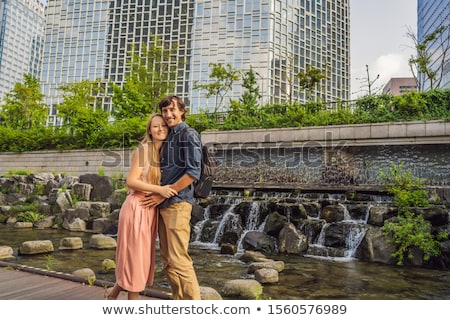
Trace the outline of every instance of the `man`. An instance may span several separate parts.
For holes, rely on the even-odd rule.
[[[158,230],[159,234],[160,252],[165,274],[171,286],[173,299],[182,300],[200,300],[200,289],[191,258],[188,252],[188,247],[190,240],[190,224],[192,205],[194,201],[194,191],[193,182],[200,178],[201,170],[201,141],[198,133],[193,129],[186,129],[190,127],[184,122],[186,110],[184,102],[178,96],[168,96],[159,101],[159,108],[170,130],[166,143],[162,146],[160,159],[161,169],[161,185],[169,185],[179,193],[171,198],[165,199],[157,194],[151,194],[145,203],[150,206],[159,205],[160,215]]]

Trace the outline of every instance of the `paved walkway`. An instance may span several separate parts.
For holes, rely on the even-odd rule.
[[[106,289],[114,284],[113,283],[99,280],[92,284],[87,283],[85,279],[68,274],[61,273],[0,261],[0,300],[103,300]],[[140,296],[142,300],[170,299],[166,293],[154,290],[148,289]],[[126,292],[122,292],[119,297],[120,300],[125,300],[127,296]]]

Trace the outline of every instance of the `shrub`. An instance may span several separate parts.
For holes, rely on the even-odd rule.
[[[18,214],[17,219],[17,221],[22,222],[31,222],[34,224],[36,221],[44,219],[46,217],[43,215],[35,212],[27,211],[26,212],[22,212]]]
[[[441,246],[440,240],[445,240],[447,237],[447,232],[440,232],[435,238],[431,233],[431,224],[427,221],[424,220],[423,216],[419,214],[415,214],[407,210],[398,215],[398,222],[387,222],[382,228],[385,234],[390,236],[390,242],[395,243],[398,250],[391,255],[398,259],[397,265],[402,265],[405,257],[412,258],[411,248],[416,247],[423,251],[425,261],[429,260],[431,256],[436,256],[440,255],[440,250]]]
[[[420,214],[415,214],[409,210],[410,207],[425,206],[429,206],[428,197],[428,192],[422,188],[423,184],[423,180],[417,178],[412,175],[409,169],[404,169],[404,163],[402,162],[398,165],[391,163],[389,168],[385,171],[381,170],[380,175],[381,179],[388,184],[387,190],[393,195],[393,203],[398,207],[398,221],[392,221],[385,223],[382,229],[383,233],[389,237],[389,242],[395,244],[397,249],[392,256],[397,258],[397,264],[402,265],[405,257],[412,258],[412,248],[417,247],[423,251],[424,261],[428,261],[430,257],[439,255],[442,245],[441,240],[445,240],[448,236],[446,232],[441,232],[434,236],[431,232],[431,224]]]

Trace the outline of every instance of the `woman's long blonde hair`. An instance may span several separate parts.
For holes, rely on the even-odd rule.
[[[156,113],[151,115],[147,123],[145,135],[141,141],[140,144],[148,146],[148,163],[144,165],[149,165],[149,169],[147,179],[150,183],[159,185],[161,176],[160,169],[160,157],[159,150],[153,142],[153,138],[151,134],[151,125],[152,121],[155,117],[159,117],[163,118],[162,114]]]

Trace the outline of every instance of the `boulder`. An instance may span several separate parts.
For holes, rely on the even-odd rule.
[[[273,283],[277,283],[279,280],[279,274],[277,270],[269,268],[263,268],[255,271],[255,280],[262,284]]]
[[[96,276],[94,271],[92,269],[88,268],[84,268],[76,270],[71,274],[78,277],[83,278],[89,281],[94,281],[96,280]]]
[[[83,242],[81,238],[79,237],[68,237],[61,239],[60,242],[59,250],[73,250],[82,249],[83,247]]]
[[[34,240],[32,241],[26,241],[21,244],[19,248],[19,253],[23,255],[29,255],[54,252],[54,249],[52,241],[48,240]]]
[[[200,287],[200,290],[201,300],[222,300],[222,298],[220,294],[213,288],[209,287]]]
[[[117,244],[116,240],[114,238],[100,234],[96,234],[91,236],[90,241],[90,246],[91,248],[102,249],[107,249],[116,248]]]
[[[0,246],[0,260],[3,259],[11,259],[15,257],[13,255],[13,251],[12,247],[6,246]]]
[[[273,269],[279,272],[283,271],[285,267],[285,265],[283,261],[275,261],[271,260],[273,261],[255,262],[254,262],[249,265],[247,273],[251,274],[260,269]]]
[[[257,281],[253,279],[237,279],[231,280],[226,282],[222,290],[223,296],[236,298],[239,299],[255,299],[262,295],[263,291],[262,285]]]

